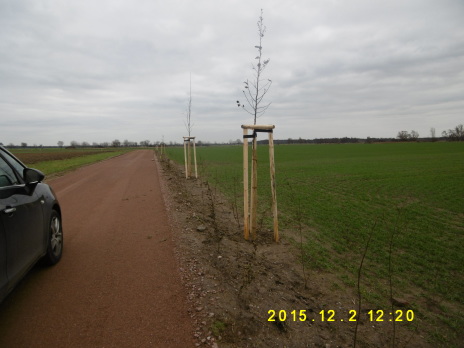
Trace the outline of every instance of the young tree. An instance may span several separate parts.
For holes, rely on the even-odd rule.
[[[192,104],[191,87],[191,73],[190,76],[190,88],[188,105],[187,110],[187,119],[185,123],[189,138],[191,135],[191,131],[193,127],[193,124],[191,124],[191,108]]]
[[[246,99],[248,105],[247,106],[237,100],[237,105],[253,116],[254,120],[254,125],[256,125],[256,119],[264,113],[271,103],[264,105],[260,105],[263,99],[271,87],[272,81],[269,79],[264,80],[262,77],[263,72],[271,59],[263,60],[262,51],[262,41],[267,28],[263,23],[263,11],[261,8],[261,14],[257,23],[259,39],[259,44],[254,47],[258,50],[258,54],[256,57],[257,63],[251,65],[254,72],[253,79],[244,81],[244,90],[242,91]]]
[[[193,149],[194,155],[193,155],[195,170],[195,177],[197,177],[196,151],[195,144],[195,137],[191,137],[191,133],[193,126],[191,122],[192,93],[191,82],[191,73],[190,76],[190,83],[189,98],[187,110],[187,118],[185,124],[187,130],[188,136],[184,138],[184,150],[185,170],[186,179],[187,178],[191,177],[192,161],[191,151],[192,147],[192,140],[193,142]]]
[[[263,11],[261,8],[261,13],[257,25],[258,29],[259,43],[255,47],[259,53],[255,56],[256,63],[252,65],[253,75],[252,79],[247,79],[244,83],[243,93],[247,103],[242,103],[237,99],[237,105],[253,116],[253,126],[247,125],[242,125],[244,132],[244,220],[244,234],[246,240],[250,232],[252,239],[255,239],[257,226],[257,162],[257,127],[256,127],[257,118],[264,114],[271,103],[264,104],[262,103],[272,84],[272,80],[263,78],[263,72],[271,59],[263,59],[263,48],[262,44],[264,35],[266,31],[266,27],[263,23]],[[278,241],[277,214],[275,195],[274,169],[273,158],[273,146],[272,133],[269,133],[269,142],[271,173],[271,184],[273,200],[274,230],[274,236],[276,241]],[[248,138],[253,137],[252,144],[251,177],[251,190],[248,191]],[[261,125],[261,130],[272,132],[273,125],[263,129]],[[253,135],[248,136],[248,129],[253,129]],[[250,198],[248,200],[248,193]]]

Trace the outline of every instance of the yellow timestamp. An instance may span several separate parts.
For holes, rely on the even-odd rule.
[[[338,321],[355,322],[358,320],[358,314],[356,310],[351,310],[342,314],[338,313],[334,310],[322,310],[318,313],[319,315],[314,316],[314,312],[311,313],[311,319],[308,315],[308,310],[293,310],[289,311],[283,310],[271,310],[268,311],[268,321],[271,322],[279,321],[283,322],[288,320],[297,322],[298,321],[303,322],[307,321],[314,322],[318,321],[325,322],[334,322]],[[397,310],[393,311],[373,310],[369,310],[367,313],[367,321],[376,322],[388,321],[403,322],[401,321],[410,322],[414,320],[414,310]]]

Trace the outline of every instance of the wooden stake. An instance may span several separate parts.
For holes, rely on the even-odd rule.
[[[272,202],[273,219],[274,227],[274,238],[275,242],[279,242],[278,220],[277,203],[276,192],[275,169],[274,152],[273,133],[269,133],[269,147],[270,169],[271,186]]]
[[[247,241],[249,238],[249,209],[248,176],[248,138],[245,137],[248,135],[248,130],[244,128],[243,131],[243,170],[244,204],[244,237]]]
[[[193,143],[194,159],[195,173],[195,177],[198,178],[197,165],[196,155],[195,138],[193,138]]]
[[[184,158],[185,168],[185,172],[186,178],[188,178],[187,161],[187,155],[186,144],[186,140],[184,136]]]
[[[254,241],[256,239],[257,219],[257,203],[258,199],[257,194],[257,137],[255,136],[252,142],[252,165],[251,172],[252,170],[251,177],[251,198],[250,215],[251,237]]]
[[[191,177],[192,172],[192,168],[191,162],[192,158],[191,153],[191,141],[189,137],[187,147],[187,152],[188,170],[188,177]]]

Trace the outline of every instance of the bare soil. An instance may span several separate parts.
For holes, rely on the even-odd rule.
[[[350,310],[358,310],[358,296],[354,289],[345,287],[337,275],[306,268],[304,272],[299,256],[299,250],[291,240],[299,240],[298,232],[281,228],[283,238],[279,244],[272,241],[273,231],[259,231],[257,239],[252,242],[244,240],[241,227],[234,216],[234,206],[222,197],[219,191],[209,185],[206,179],[186,179],[183,167],[165,158],[161,158],[159,162],[162,169],[163,190],[172,225],[177,227],[178,251],[183,281],[188,290],[188,297],[196,324],[195,329],[196,346],[225,347],[353,347],[356,322],[349,322]],[[373,308],[363,301],[358,321],[356,347],[433,347],[423,338],[420,321],[394,323],[388,319],[391,308],[382,309],[387,313],[383,322],[369,321],[368,311]],[[278,313],[283,310],[286,314],[286,321],[278,321]],[[276,321],[269,321],[270,310],[276,311]],[[328,321],[329,310],[335,311],[334,321]],[[303,321],[298,320],[302,309],[308,318]],[[325,310],[325,321],[321,316],[321,310]],[[407,307],[394,307],[406,311]]]

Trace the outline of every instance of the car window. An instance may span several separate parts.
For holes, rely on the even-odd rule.
[[[15,169],[19,175],[23,178],[23,172],[25,167],[14,157],[12,156],[7,152],[2,151],[2,154],[7,160]]]
[[[4,159],[0,157],[0,187],[10,186],[16,184],[18,184],[18,181],[14,172],[12,169]]]

